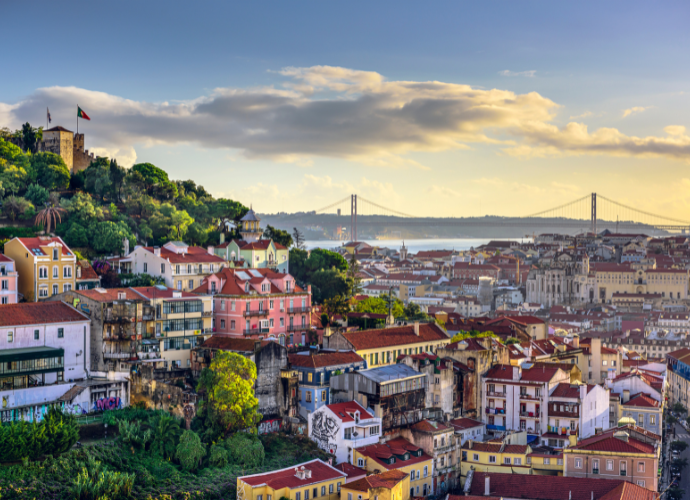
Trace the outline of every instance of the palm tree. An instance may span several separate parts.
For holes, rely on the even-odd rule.
[[[153,426],[154,440],[154,450],[164,458],[172,457],[174,455],[178,440],[182,432],[179,420],[169,415],[163,414],[152,422]]]
[[[45,208],[40,211],[37,215],[35,221],[35,225],[41,225],[45,226],[45,230],[46,234],[49,234],[52,227],[56,226],[58,221],[61,222],[61,218],[62,214],[66,213],[66,210],[60,207],[54,206],[55,205],[46,204]]]

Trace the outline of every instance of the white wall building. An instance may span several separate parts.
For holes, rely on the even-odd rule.
[[[323,406],[308,415],[308,437],[316,442],[320,448],[336,456],[336,463],[351,462],[352,456],[352,449],[377,443],[382,433],[382,419],[376,417],[355,401],[351,401]]]
[[[609,390],[597,385],[561,383],[552,389],[547,407],[548,423],[547,435],[542,438],[543,444],[548,445],[549,434],[554,434],[561,436],[576,435],[580,440],[594,435],[597,430],[604,430],[610,428],[609,415]]]

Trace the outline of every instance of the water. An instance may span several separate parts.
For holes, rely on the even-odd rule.
[[[420,251],[437,250],[468,250],[487,243],[492,240],[497,240],[498,238],[463,238],[459,239],[412,239],[404,241],[409,253],[416,253]],[[307,249],[319,248],[332,249],[341,246],[343,242],[328,240],[313,240],[304,242]],[[402,245],[403,240],[393,239],[387,240],[359,240],[367,243],[372,246],[389,248],[399,250]],[[520,241],[519,239],[509,238],[503,240],[511,240]]]

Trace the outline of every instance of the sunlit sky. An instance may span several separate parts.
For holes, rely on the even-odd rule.
[[[75,129],[77,103],[93,118],[78,125],[93,153],[115,157],[124,165],[147,161],[167,170],[172,178],[194,180],[216,195],[236,198],[262,212],[314,210],[353,193],[406,213],[446,216],[529,214],[594,192],[653,212],[690,220],[690,75],[687,26],[690,10],[688,2],[391,2],[224,2],[70,2],[1,2],[3,64],[0,73],[0,126],[45,125],[46,106],[50,108],[53,124]]]

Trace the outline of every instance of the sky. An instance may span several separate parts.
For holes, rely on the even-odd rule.
[[[77,103],[92,119],[78,123],[89,150],[116,159],[125,166],[148,161],[166,170],[173,179],[192,179],[215,195],[237,199],[263,213],[317,210],[352,193],[404,213],[425,216],[527,215],[596,192],[616,201],[683,220],[690,220],[690,125],[689,4],[685,2],[566,2],[356,1],[341,2],[155,2],[0,2],[0,40],[5,48],[0,76],[0,126],[45,125],[47,108],[51,108],[52,124],[75,130]]]

